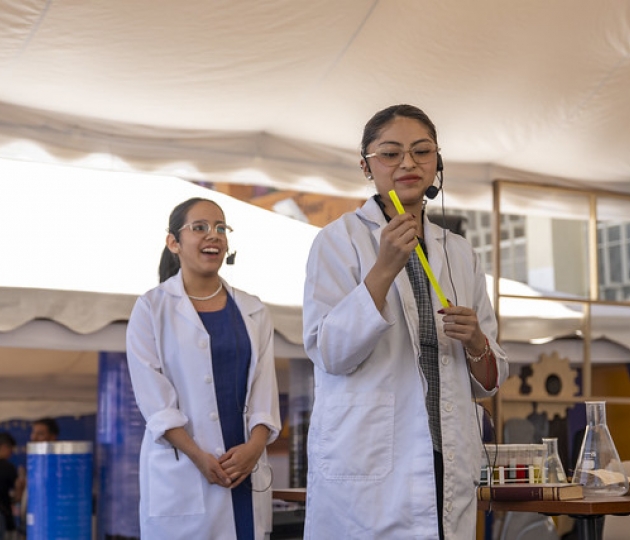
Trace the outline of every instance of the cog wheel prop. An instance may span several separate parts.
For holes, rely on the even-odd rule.
[[[561,417],[566,416],[567,409],[573,405],[569,403],[559,403],[554,401],[564,398],[572,398],[578,394],[579,388],[576,382],[577,370],[571,368],[569,359],[560,357],[555,350],[549,355],[544,353],[540,355],[538,362],[522,370],[523,374],[510,377],[501,387],[503,418],[526,418],[533,412],[546,413],[548,418],[552,419],[557,415]],[[528,401],[510,401],[510,397],[526,397]]]

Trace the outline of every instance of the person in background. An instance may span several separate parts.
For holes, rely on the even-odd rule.
[[[12,507],[15,483],[18,477],[17,469],[14,464],[10,462],[16,442],[13,436],[7,432],[0,432],[0,540],[4,540],[7,532],[15,530],[15,524],[12,511]]]
[[[309,254],[304,294],[304,345],[315,367],[315,397],[308,438],[309,461],[305,529],[305,539],[342,538],[409,538],[462,540],[476,537],[476,486],[479,482],[482,450],[481,415],[474,400],[491,396],[509,372],[505,354],[496,342],[497,324],[487,292],[483,267],[467,240],[429,222],[425,212],[426,199],[437,195],[442,186],[442,162],[434,124],[422,110],[409,105],[395,105],[379,112],[364,126],[360,166],[367,180],[373,181],[377,193],[355,212],[344,215],[318,232]],[[449,301],[443,306],[420,263],[416,248],[419,244],[427,256],[434,275]],[[399,214],[388,194],[394,189],[405,211]]]
[[[51,417],[43,417],[32,422],[30,438],[30,442],[53,442],[57,441],[60,433],[60,429],[57,421]],[[15,497],[17,502],[19,502],[19,519],[18,528],[19,532],[25,534],[26,526],[26,517],[28,501],[28,494],[26,472],[23,466],[18,467],[18,478],[15,485]]]
[[[127,334],[127,358],[136,401],[146,421],[146,429],[140,456],[140,522],[142,538],[154,540],[167,539],[259,540],[269,536],[272,523],[272,476],[265,449],[280,433],[280,419],[273,343],[274,331],[268,310],[259,299],[229,285],[218,274],[228,250],[228,227],[222,209],[213,201],[195,197],[180,204],[171,212],[165,250],[160,265],[160,285],[139,298],[130,317]]]
[[[31,442],[53,442],[57,440],[60,432],[58,422],[53,418],[49,417],[45,417],[34,421],[32,424],[32,428],[30,438]]]

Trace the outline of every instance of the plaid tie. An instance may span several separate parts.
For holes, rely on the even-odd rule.
[[[421,267],[417,254],[413,251],[410,255],[409,260],[406,265],[406,270],[413,289],[419,316],[419,328],[420,348],[421,352],[419,362],[428,384],[428,391],[426,399],[426,403],[429,419],[429,424],[434,450],[441,452],[440,400],[440,378],[438,360],[438,342],[430,294],[428,277]],[[419,239],[420,245],[426,255],[426,246],[423,240]]]

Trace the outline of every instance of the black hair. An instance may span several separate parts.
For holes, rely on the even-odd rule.
[[[162,283],[179,272],[180,266],[179,259],[177,255],[173,253],[165,246],[162,252],[160,259],[158,272],[159,276],[159,282]]]
[[[17,444],[15,438],[8,432],[0,432],[0,446],[7,445],[11,447],[15,447]]]
[[[365,158],[369,144],[379,137],[381,130],[396,117],[405,117],[417,120],[425,126],[437,146],[437,131],[434,124],[425,112],[415,106],[404,104],[400,104],[391,106],[376,113],[365,125],[361,145],[361,155]]]
[[[186,223],[189,210],[196,204],[200,202],[208,202],[213,204],[222,210],[217,203],[209,199],[198,197],[193,197],[177,205],[172,211],[169,218],[168,232],[173,235],[179,244],[180,238],[180,230]],[[173,253],[165,246],[161,255],[158,272],[160,284],[176,274],[180,268],[180,264],[179,257]]]
[[[34,421],[32,425],[38,424],[45,425],[49,433],[55,436],[58,436],[60,432],[59,426],[57,422],[54,418],[50,417],[45,417]]]

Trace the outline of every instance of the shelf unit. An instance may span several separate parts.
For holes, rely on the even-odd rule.
[[[533,302],[550,301],[581,308],[582,315],[580,323],[574,333],[582,338],[582,357],[581,361],[582,381],[581,395],[570,398],[547,397],[542,400],[525,395],[508,397],[509,401],[516,402],[571,404],[592,400],[602,400],[611,404],[630,405],[630,397],[592,395],[593,378],[592,349],[594,318],[593,310],[600,306],[611,306],[628,312],[630,324],[630,292],[625,292],[622,299],[607,299],[600,296],[600,270],[603,266],[598,245],[598,224],[617,223],[630,235],[630,196],[608,191],[579,190],[571,188],[505,180],[495,180],[493,184],[492,262],[495,287],[493,293],[498,325],[498,338],[501,343],[501,300],[510,298],[525,299]],[[502,293],[501,286],[501,217],[513,213],[523,213],[524,207],[528,216],[538,213],[546,219],[573,225],[585,234],[582,249],[578,249],[579,260],[572,261],[570,257],[562,259],[560,265],[571,282],[566,290],[553,289],[553,294],[542,296],[524,296]],[[495,421],[499,442],[503,437],[502,396],[500,390],[493,400]],[[534,239],[527,238],[527,242],[537,242],[535,247],[553,254],[553,238],[538,237]],[[630,243],[621,257],[626,257],[630,267]],[[571,239],[570,233],[567,237],[567,246]],[[554,267],[547,271],[553,275]],[[567,267],[574,271],[566,272]],[[630,291],[630,283],[626,290]],[[630,273],[627,278],[630,282]]]

